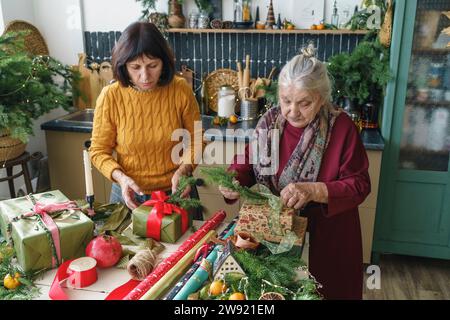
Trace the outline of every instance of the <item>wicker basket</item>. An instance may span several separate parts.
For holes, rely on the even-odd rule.
[[[16,158],[25,152],[26,144],[21,141],[21,140],[11,137],[8,130],[0,129],[0,161],[5,161],[10,160]]]
[[[238,92],[239,88],[237,72],[231,69],[217,69],[208,75],[205,80],[205,85],[206,93],[208,97],[208,106],[211,111],[218,112],[218,102],[217,95],[220,87],[224,85],[229,85],[235,90],[236,96]]]
[[[49,56],[49,51],[47,45],[43,37],[37,28],[31,24],[25,21],[19,20],[14,20],[9,23],[5,28],[4,33],[11,32],[27,31],[29,32],[25,37],[25,47],[27,51],[33,55],[40,55]]]
[[[393,9],[392,0],[388,0],[388,7],[386,12],[384,21],[381,27],[379,34],[380,43],[387,48],[389,48],[391,44],[392,36],[393,11]]]

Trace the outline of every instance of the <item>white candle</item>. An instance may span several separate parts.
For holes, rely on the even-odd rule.
[[[234,114],[235,103],[235,99],[234,95],[229,95],[221,97],[220,97],[218,101],[218,116],[221,117],[228,117]]]
[[[94,195],[93,190],[93,184],[91,168],[91,164],[88,152],[87,150],[83,150],[84,169],[85,175],[86,192],[86,196],[92,196]]]

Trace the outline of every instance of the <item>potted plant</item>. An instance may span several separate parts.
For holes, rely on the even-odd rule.
[[[171,27],[175,28],[179,28],[184,27],[185,22],[185,18],[182,11],[182,6],[185,0],[169,0],[169,13],[168,22]],[[156,10],[156,0],[136,0],[136,2],[140,2],[143,8],[142,13],[141,19],[150,21],[156,24],[153,20],[158,19],[164,18],[164,14],[158,13],[156,17],[155,15],[150,13],[151,10]]]
[[[388,7],[385,0],[363,0],[362,5],[362,10],[355,10],[354,14],[351,18],[346,24],[345,27],[354,30],[364,30],[373,29],[369,24],[369,22],[375,22],[370,20],[374,17],[373,7],[379,7],[379,17],[380,27],[382,20],[383,22],[387,11]]]
[[[79,73],[48,56],[32,56],[25,49],[23,37],[24,33],[7,33],[0,36],[0,155],[2,161],[14,158],[20,155],[25,149],[29,136],[33,134],[33,121],[52,110],[61,107],[67,110],[73,105],[73,98],[79,95],[75,85],[79,81],[80,77]]]
[[[356,47],[352,53],[344,53],[336,55],[330,58],[328,68],[329,72],[334,84],[333,91],[333,97],[335,101],[345,99],[349,103],[361,106],[369,102],[379,106],[384,95],[385,88],[392,75],[389,66],[389,54],[387,49],[381,45],[379,41],[363,41]]]

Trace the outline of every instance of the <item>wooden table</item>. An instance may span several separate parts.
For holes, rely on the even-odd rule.
[[[112,268],[103,269],[97,268],[98,280],[91,286],[80,289],[66,289],[65,291],[70,300],[103,300],[116,288],[130,280],[130,277],[126,269]],[[43,274],[43,276],[35,281],[36,286],[40,288],[42,294],[35,300],[50,300],[48,293],[56,273],[57,269],[53,269]],[[188,230],[175,244],[163,243],[165,247],[164,251],[159,255],[163,259],[171,255],[184,241],[188,239],[192,232]],[[308,260],[308,233],[305,240],[305,246],[303,250],[302,258],[307,264]],[[229,224],[227,223],[221,223],[216,230],[218,234]],[[203,221],[194,221],[193,225],[198,228],[205,222]]]

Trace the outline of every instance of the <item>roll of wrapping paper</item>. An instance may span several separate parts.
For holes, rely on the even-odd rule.
[[[190,294],[196,292],[208,278],[210,273],[212,273],[213,265],[218,255],[218,251],[224,246],[220,245],[216,245],[213,251],[205,258],[203,258],[199,267],[185,285],[172,300],[186,300]]]
[[[209,241],[213,238],[217,236],[217,231],[211,230],[198,242],[166,273],[139,299],[142,300],[155,300],[160,298],[168,288],[172,287],[181,276],[183,274],[189,269],[199,248]]]
[[[185,285],[199,267],[204,257],[205,256],[200,256],[177,284],[173,287],[171,291],[165,295],[164,300],[172,300]],[[235,217],[226,227],[219,236],[219,239],[225,240],[231,236],[234,232],[234,228],[236,225],[238,218],[239,217]],[[206,254],[206,257],[211,253],[214,247],[210,247]]]
[[[220,210],[206,222],[193,234],[171,255],[160,263],[148,276],[124,297],[124,300],[138,300],[165,274],[199,241],[211,230],[215,229],[225,218],[226,214],[224,210]]]
[[[218,251],[224,247],[221,245],[216,245],[212,252],[208,254],[207,258],[202,258],[200,265],[191,277],[181,289],[177,295],[172,300],[186,300],[190,294],[196,292],[208,278],[213,271],[213,266],[218,256]],[[232,227],[229,232],[225,235],[224,240],[233,234],[234,227]]]

